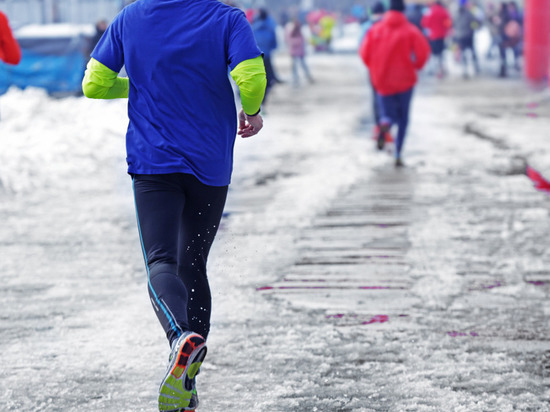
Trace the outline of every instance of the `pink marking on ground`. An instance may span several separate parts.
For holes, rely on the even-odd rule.
[[[481,288],[484,289],[492,289],[500,287],[504,286],[503,285],[501,282],[497,282],[494,284],[482,285]]]
[[[526,171],[527,176],[532,180],[536,189],[541,191],[550,192],[550,182],[542,176],[543,175],[536,170],[529,166],[527,166]]]
[[[538,117],[538,114],[537,113],[529,112],[525,115],[527,115],[527,117],[536,118]]]
[[[376,323],[384,323],[389,321],[389,316],[385,315],[377,315],[373,317],[368,321],[363,322],[362,324],[365,325]]]
[[[550,282],[542,281],[528,281],[525,283],[531,284],[535,286],[544,286]]]
[[[531,109],[536,108],[539,106],[539,103],[535,102],[531,102],[531,103],[526,104],[527,108]]]
[[[274,288],[270,286],[266,286],[264,287],[260,287],[255,290],[260,291],[270,290],[274,289]]]

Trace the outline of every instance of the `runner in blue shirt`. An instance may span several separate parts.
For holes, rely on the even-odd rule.
[[[128,97],[129,124],[126,138],[128,171],[133,181],[138,225],[148,276],[148,288],[152,304],[171,346],[171,351],[168,369],[159,389],[159,411],[194,410],[198,404],[195,377],[206,354],[206,341],[210,327],[211,295],[206,270],[207,257],[221,219],[233,165],[233,149],[236,136],[249,137],[257,134],[264,124],[259,111],[265,91],[266,77],[262,56],[243,12],[216,0],[141,0],[124,8],[115,18],[92,53],[83,82],[83,91],[87,97],[107,99]],[[234,94],[227,74],[229,69],[240,89],[242,109],[237,117]],[[117,77],[123,65],[129,78]]]

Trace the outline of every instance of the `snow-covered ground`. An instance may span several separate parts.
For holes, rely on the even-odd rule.
[[[405,157],[408,167],[396,172],[387,153],[375,151],[370,136],[369,93],[364,69],[355,54],[313,55],[308,59],[317,83],[296,89],[287,84],[277,86],[266,111],[265,128],[259,136],[237,142],[234,177],[223,225],[211,254],[209,270],[215,304],[209,354],[197,381],[202,411],[544,411],[550,402],[550,308],[549,196],[536,191],[522,172],[526,162],[550,177],[547,131],[550,124],[550,102],[547,91],[532,92],[517,78],[497,81],[488,63],[482,77],[463,81],[457,74],[441,82],[424,75],[416,93]],[[168,347],[148,301],[142,257],[138,244],[130,182],[125,172],[124,134],[127,121],[125,101],[94,101],[83,98],[52,99],[39,90],[11,91],[0,99],[0,219],[4,223],[0,236],[2,314],[0,318],[0,410],[70,411],[82,408],[95,411],[155,411],[156,388],[164,370]],[[274,60],[283,77],[288,78],[289,60],[282,53]]]

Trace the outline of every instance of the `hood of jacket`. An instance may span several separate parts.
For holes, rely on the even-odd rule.
[[[447,17],[448,13],[446,8],[441,5],[436,3],[431,6],[430,7],[430,13],[439,18],[443,18]]]

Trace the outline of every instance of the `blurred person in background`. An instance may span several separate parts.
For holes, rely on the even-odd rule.
[[[385,132],[390,129],[393,124],[397,124],[398,128],[394,155],[396,168],[404,166],[402,159],[402,152],[409,120],[409,113],[414,87],[418,79],[417,73],[426,63],[430,55],[430,45],[420,30],[408,21],[404,13],[404,0],[390,0],[390,10],[384,14],[382,20],[370,29],[360,49],[360,55],[370,72],[372,82],[379,98],[380,118],[380,135],[378,139],[378,149],[383,148],[385,141]]]
[[[311,83],[315,82],[312,77],[308,66],[305,60],[306,50],[306,41],[302,31],[302,24],[298,18],[294,18],[291,22],[288,23],[285,29],[285,38],[292,61],[293,85],[296,87],[300,85],[299,67],[301,67],[307,80]]]
[[[355,3],[351,8],[350,13],[353,18],[360,23],[365,22],[363,21],[367,20],[368,16],[367,10],[363,4]]]
[[[273,19],[271,19],[267,9],[262,8],[257,11],[252,24],[252,30],[258,46],[263,53],[263,57],[267,80],[267,85],[263,104],[265,105],[267,102],[269,94],[272,88],[277,82],[277,78],[273,67],[272,54],[278,48],[278,43],[276,33],[276,24]]]
[[[245,14],[247,19],[251,25],[254,21],[257,13],[257,10],[253,8],[249,8],[245,10]],[[227,3],[232,6],[234,5],[231,3]]]
[[[21,50],[19,45],[15,38],[10,26],[8,19],[6,15],[0,11],[0,60],[7,64],[16,65],[20,63],[21,57]]]
[[[83,81],[83,90],[86,97],[103,99],[128,98],[129,123],[126,138],[128,172],[132,178],[138,227],[147,273],[147,284],[151,303],[171,348],[167,370],[158,392],[158,411],[178,412],[195,410],[198,404],[196,377],[206,355],[206,342],[209,333],[212,301],[207,272],[207,259],[223,213],[233,166],[233,152],[236,136],[249,137],[257,134],[263,125],[260,109],[266,83],[264,64],[250,26],[241,10],[216,1],[205,0],[175,1],[140,0],[124,8],[114,19],[92,53]],[[240,89],[242,109],[237,117],[234,93],[228,77],[228,68]],[[131,347],[127,353],[121,355],[124,362],[134,362],[134,352]],[[124,65],[129,78],[117,76]],[[124,385],[123,373],[116,378]],[[127,405],[126,411],[136,406]]]
[[[326,47],[326,51],[332,52],[333,31],[336,25],[336,19],[334,15],[327,13],[319,20],[320,34],[321,39],[323,40]]]
[[[491,41],[488,49],[486,55],[486,59],[493,59],[493,51],[498,48],[500,42],[499,25],[499,17],[498,19],[499,10],[495,6],[494,2],[489,2],[486,7],[486,11],[485,22],[489,30],[490,37]]]
[[[20,47],[18,43],[15,38],[10,26],[8,19],[6,15],[0,11],[0,61],[8,64],[15,65],[19,64],[21,60],[22,55]]]
[[[371,29],[374,26],[381,21],[386,10],[385,5],[381,2],[375,2],[371,9],[371,16],[362,26],[361,46],[367,34]],[[378,97],[370,76],[369,77],[369,82],[371,86],[373,120],[374,120],[375,125],[373,134],[377,140],[380,133],[380,113]],[[388,130],[385,136],[385,142],[391,142],[392,139]],[[384,147],[378,147],[381,149]]]
[[[445,41],[452,27],[452,19],[449,13],[439,0],[433,2],[421,20],[421,24],[429,40],[432,54],[436,60],[437,66],[436,75],[441,78],[446,74],[446,69],[444,63],[444,51],[446,47]]]
[[[498,15],[497,22],[499,29],[500,42],[499,43],[499,48],[501,63],[499,77],[507,77],[508,73],[508,67],[507,58],[508,50],[512,51],[514,62],[514,67],[518,72],[520,69],[519,61],[521,52],[521,48],[523,33],[523,17],[516,3],[512,1],[510,2],[501,4],[501,8]]]
[[[108,22],[104,19],[100,19],[102,20],[97,21],[95,25],[95,32],[94,36],[90,39],[89,52],[90,55],[93,50],[105,32],[108,26]]]
[[[480,22],[474,15],[470,9],[471,5],[468,0],[460,0],[460,4],[457,16],[455,18],[453,24],[455,41],[458,45],[460,51],[460,55],[463,71],[463,77],[468,79],[469,73],[468,66],[469,68],[467,53],[471,54],[470,55],[475,74],[480,74],[480,68],[476,51],[474,39],[475,32],[480,26]]]
[[[425,6],[420,3],[406,3],[406,9],[405,13],[408,20],[422,31],[423,29],[421,24],[424,14],[424,10]]]
[[[334,14],[324,9],[318,9],[307,12],[306,19],[310,29],[311,37],[311,44],[313,45],[316,52],[330,52],[333,35],[333,31],[336,24],[336,19]]]

